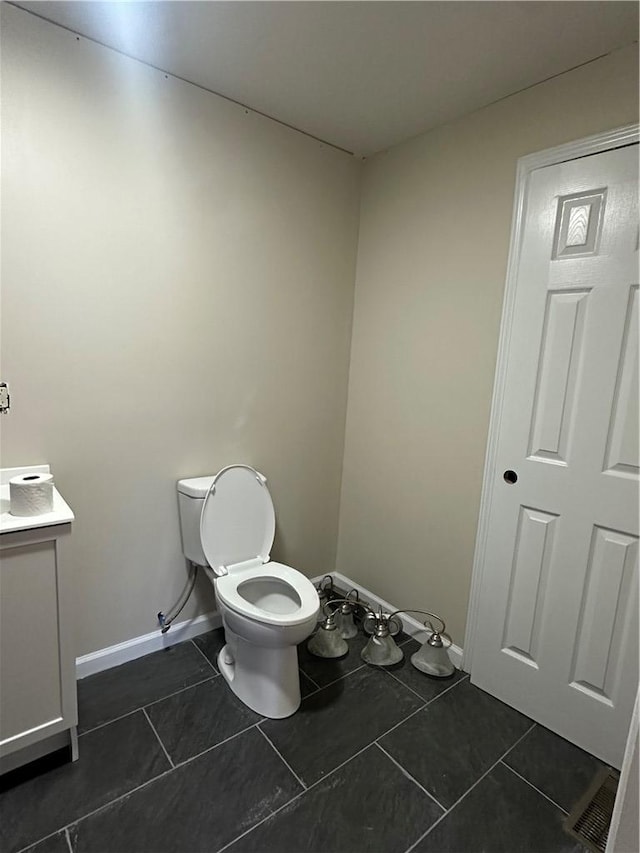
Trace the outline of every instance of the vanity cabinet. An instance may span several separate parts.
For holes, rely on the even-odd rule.
[[[35,525],[25,529],[16,529],[21,523],[4,511],[0,528],[0,774],[62,747],[70,746],[73,759],[77,758],[77,711],[72,601],[72,581],[69,575],[70,567],[66,552],[70,538],[73,515],[56,492],[53,509],[59,514],[49,513],[49,523],[37,525],[45,516],[22,519],[23,525]]]

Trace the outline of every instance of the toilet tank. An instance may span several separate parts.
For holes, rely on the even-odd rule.
[[[180,480],[177,484],[179,512],[183,553],[187,559],[201,566],[208,566],[207,561],[202,549],[200,534],[200,519],[205,497],[214,479],[214,475]]]

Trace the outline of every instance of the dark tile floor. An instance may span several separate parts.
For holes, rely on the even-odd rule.
[[[564,831],[563,820],[601,765],[598,761],[471,685],[462,672],[446,680],[431,679],[415,670],[407,660],[418,643],[402,636],[405,661],[386,671],[361,663],[362,637],[352,640],[349,654],[340,661],[322,661],[299,649],[303,699],[300,711],[288,720],[265,720],[239,703],[215,668],[216,655],[223,642],[222,631],[216,631],[79,682],[80,758],[74,765],[59,754],[0,778],[0,850],[4,853],[144,853],[194,853],[198,851],[317,853],[478,853],[555,853],[582,853],[583,847]]]

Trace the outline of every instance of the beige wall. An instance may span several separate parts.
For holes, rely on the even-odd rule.
[[[235,460],[256,465],[268,476],[279,521],[274,555],[313,576],[334,568],[342,458],[358,215],[359,164],[350,157],[205,92],[2,4],[3,169],[2,218],[3,380],[10,382],[13,409],[3,420],[3,467],[50,462],[58,486],[77,514],[71,543],[77,606],[77,654],[83,654],[154,630],[156,611],[169,607],[185,583],[186,570],[180,547],[175,480],[212,472]],[[212,591],[205,581],[184,616],[213,609]]]
[[[516,160],[518,156],[637,119],[636,51],[625,49],[374,157],[365,167],[338,555],[335,559],[358,223],[359,165],[349,157],[250,112],[2,4],[3,181],[2,186],[2,377],[12,385],[12,412],[3,419],[2,466],[50,462],[60,489],[76,511],[72,552],[76,579],[78,655],[154,630],[156,610],[170,605],[184,585],[175,492],[176,478],[212,472],[232,460],[252,463],[267,473],[279,516],[274,555],[312,575],[337,568],[398,605],[431,606],[448,620],[455,642],[463,641],[508,244]],[[204,582],[184,617],[213,608],[212,592]]]
[[[455,643],[463,644],[509,240],[517,157],[637,120],[638,77],[636,49],[631,47],[506,99],[374,157],[366,164],[363,187],[337,568],[400,607],[432,608],[446,619]]]

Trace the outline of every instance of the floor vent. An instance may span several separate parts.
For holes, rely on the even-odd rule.
[[[591,785],[576,805],[566,820],[565,826],[568,832],[582,842],[587,848],[595,853],[604,853],[606,846],[613,809],[618,783],[618,774],[606,767],[599,771]]]

